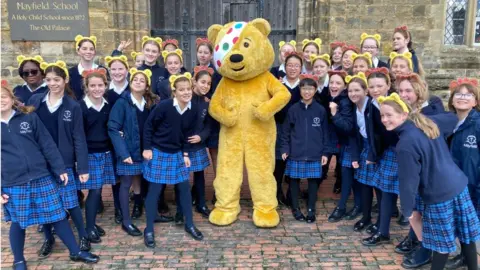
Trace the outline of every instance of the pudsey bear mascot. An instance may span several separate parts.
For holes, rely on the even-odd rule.
[[[254,206],[253,221],[257,227],[276,227],[279,222],[279,216],[276,210],[278,204],[276,197],[276,182],[273,175],[275,160],[274,150],[276,137],[276,127],[273,115],[281,110],[290,100],[290,92],[269,71],[274,61],[274,50],[268,38],[271,28],[269,23],[263,19],[256,19],[249,22],[231,22],[225,25],[212,25],[208,30],[208,38],[214,45],[214,64],[219,73],[223,76],[212,98],[208,113],[221,124],[217,170],[215,179],[213,183],[217,200],[215,207],[209,217],[210,222],[216,225],[224,226],[235,222],[241,210],[239,201],[242,182],[244,165],[247,169],[249,185]]]

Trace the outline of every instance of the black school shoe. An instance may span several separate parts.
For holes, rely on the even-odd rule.
[[[37,253],[39,257],[39,258],[43,259],[46,258],[51,255],[53,248],[53,246],[55,242],[55,238],[51,238],[53,239],[46,239],[42,245],[40,249]]]
[[[94,227],[95,232],[100,236],[101,236],[101,237],[106,235],[106,234],[105,230],[101,227],[99,225],[95,224]]]
[[[463,254],[459,254],[453,258],[448,260],[446,265],[445,268],[446,269],[458,269],[458,268],[466,266],[465,258],[464,258]]]
[[[91,250],[91,244],[88,238],[87,237],[83,237],[80,239],[80,243],[79,246],[81,251],[87,251],[87,252]]]
[[[185,231],[189,234],[196,240],[199,241],[204,239],[203,234],[194,226],[188,227],[190,228],[185,227]]]
[[[196,206],[196,211],[202,215],[202,217],[206,218],[210,218],[209,217],[211,211],[205,206],[204,206],[200,208],[197,208]]]
[[[316,221],[315,210],[311,209],[308,209],[307,215],[306,218],[306,222],[309,223],[314,223]]]
[[[337,222],[343,219],[345,215],[346,211],[346,209],[341,209],[338,207],[336,207],[330,216],[329,215],[328,222],[333,223]]]
[[[171,216],[163,215],[157,215],[157,216],[154,221],[154,223],[166,223],[171,222],[175,219]]]
[[[134,204],[133,210],[132,211],[131,218],[135,220],[140,218],[142,215],[143,210],[143,206],[139,204]]]
[[[413,269],[421,267],[427,264],[431,263],[432,257],[432,252],[429,250],[424,248],[420,245],[419,245],[409,254],[405,255],[401,266],[407,269]]]
[[[131,224],[127,226],[124,226],[122,223],[122,230],[123,230],[129,234],[131,236],[137,237],[142,235],[142,233],[135,225]]]
[[[165,214],[169,212],[169,208],[167,203],[163,200],[158,202],[158,212],[161,214]]]
[[[399,216],[401,217],[397,220],[397,224],[399,224],[401,226],[406,226],[410,225],[410,223],[407,217],[406,218],[403,214]]]
[[[366,238],[362,240],[362,244],[365,246],[377,246],[385,243],[389,243],[391,238],[383,235],[379,232],[377,232],[377,233],[370,237]]]
[[[295,208],[297,209],[292,209],[292,214],[295,219],[295,220],[300,221],[305,221],[305,217],[299,208]]]
[[[123,220],[123,216],[121,210],[119,209],[115,209],[115,215],[114,219],[116,224],[121,224]]]
[[[77,254],[70,254],[70,260],[74,261],[74,262],[93,263],[97,263],[99,260],[99,256],[96,255],[89,252],[81,251]]]
[[[88,233],[88,239],[90,242],[91,243],[96,243],[94,244],[101,243],[101,238],[98,233],[94,230],[93,230]]]
[[[377,233],[379,228],[378,227],[376,224],[372,224],[366,228],[366,232],[369,234],[373,235]]]
[[[415,241],[412,239],[407,235],[400,243],[396,246],[394,251],[399,254],[401,254],[403,255],[411,253],[420,243],[419,241]]]
[[[359,206],[354,206],[350,211],[346,213],[344,219],[347,220],[353,220],[357,218],[361,213],[361,210]]]
[[[145,232],[144,230],[144,243],[146,247],[151,248],[155,248],[156,244],[154,234],[153,232]]]
[[[360,220],[359,221],[355,223],[353,230],[356,232],[360,232],[364,230],[366,228],[371,225],[371,221],[365,221],[362,219]]]
[[[41,223],[39,226],[38,224],[37,231],[37,232],[42,233],[44,231],[44,227]]]
[[[183,214],[179,213],[176,213],[174,220],[175,224],[175,225],[180,226],[178,225],[183,225],[184,223],[184,218]]]
[[[15,263],[14,263],[12,268],[15,270],[27,270],[27,266],[25,261],[20,261]]]

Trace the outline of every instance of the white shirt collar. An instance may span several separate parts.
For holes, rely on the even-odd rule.
[[[281,64],[278,69],[280,71],[286,72],[285,68],[285,64]]]
[[[373,99],[372,102],[372,103],[376,108],[380,110],[380,107],[378,102],[377,99]]]
[[[99,108],[95,106],[87,95],[84,98],[85,103],[88,109],[92,108],[93,107],[96,111],[100,112],[104,106],[104,105],[108,103],[105,99],[106,98],[102,98],[102,102]]]
[[[82,75],[82,74],[85,69],[81,64],[80,62],[78,65],[78,70],[80,75]],[[92,65],[92,69],[97,69],[98,67],[98,65],[94,63]]]
[[[422,109],[428,106],[429,106],[429,104],[428,100],[426,101],[423,103],[422,103],[421,107]]]
[[[47,107],[50,112],[50,113],[54,113],[63,103],[63,97],[59,99],[56,103],[57,104],[50,104],[49,100],[49,96],[50,92],[48,92],[45,96],[42,102],[46,102]]]
[[[298,80],[292,85],[290,85],[290,83],[288,81],[287,76],[286,76],[282,78],[282,82],[291,89],[295,88],[297,85],[298,87],[298,85],[300,81],[300,79],[296,79]]]
[[[27,83],[24,83],[23,86],[26,86],[29,91],[32,92],[33,92],[39,89],[39,88],[46,87],[47,85],[44,81],[42,84],[35,89],[33,90],[29,87]]]
[[[127,87],[128,86],[128,82],[129,81],[125,80],[124,84],[121,88],[117,88],[112,80],[110,83],[109,88],[109,89],[113,89],[113,91],[114,91],[119,95],[121,95]]]
[[[186,107],[182,110],[181,111],[180,106],[178,101],[175,97],[173,100],[173,105],[176,109],[179,114],[182,115],[188,110],[186,109],[191,109],[191,102],[190,100]]]
[[[363,116],[365,112],[367,106],[366,106],[370,98],[371,97],[367,96],[366,97],[364,101],[363,107],[361,111],[358,110],[358,106],[357,108],[357,112],[361,113]]]
[[[372,61],[374,69],[375,68],[377,68],[379,63],[379,59],[377,57],[373,57]]]
[[[7,120],[6,121],[2,119],[1,122],[7,124],[8,124],[11,119],[12,119],[16,112],[15,110],[12,110],[11,114]]]
[[[136,105],[139,110],[143,112],[144,108],[146,104],[146,102],[143,96],[142,97],[142,101],[140,103],[136,100],[132,94],[130,94],[131,99],[134,105]]]

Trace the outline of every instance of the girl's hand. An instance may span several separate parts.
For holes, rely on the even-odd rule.
[[[209,98],[205,96],[204,99],[205,102],[210,102],[210,99]]]
[[[66,173],[64,173],[60,175],[60,178],[62,182],[64,182],[65,187],[68,183],[68,174]]]
[[[3,204],[1,205],[8,203],[9,197],[7,194],[2,194],[0,197],[0,204]]]
[[[133,161],[131,157],[129,157],[124,160],[122,161],[125,163],[129,164],[133,164]]]
[[[81,183],[83,183],[87,182],[89,178],[89,174],[87,173],[88,174],[83,174],[79,175],[79,179]]]
[[[148,160],[152,160],[153,156],[153,154],[152,150],[143,150],[142,157],[143,155],[143,159]]]
[[[283,153],[282,155],[282,159],[285,161],[287,159],[288,155],[287,153]]]
[[[375,164],[376,163],[368,160],[366,162],[367,165]]]
[[[191,143],[197,143],[201,142],[201,139],[199,135],[193,135],[195,136],[188,137],[188,142]]]
[[[328,157],[326,156],[322,156],[321,161],[322,166],[327,164],[328,162]]]
[[[337,112],[338,108],[338,106],[335,102],[331,102],[330,101],[329,106],[332,116],[335,116]]]
[[[129,46],[132,42],[133,41],[129,39],[126,41],[121,41],[121,42],[118,47],[117,50],[122,52],[123,50]]]
[[[352,167],[355,169],[358,169],[359,167],[359,163],[357,161],[353,161],[352,163]]]
[[[185,165],[188,169],[191,165],[191,163],[189,157],[185,157],[184,155],[183,159],[184,158]]]

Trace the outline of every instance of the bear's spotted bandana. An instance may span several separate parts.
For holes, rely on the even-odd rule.
[[[239,39],[242,32],[247,24],[246,22],[234,22],[228,30],[224,37],[222,39],[216,46],[214,52],[214,60],[215,68],[218,69],[221,67],[224,60],[224,57],[228,54]]]

